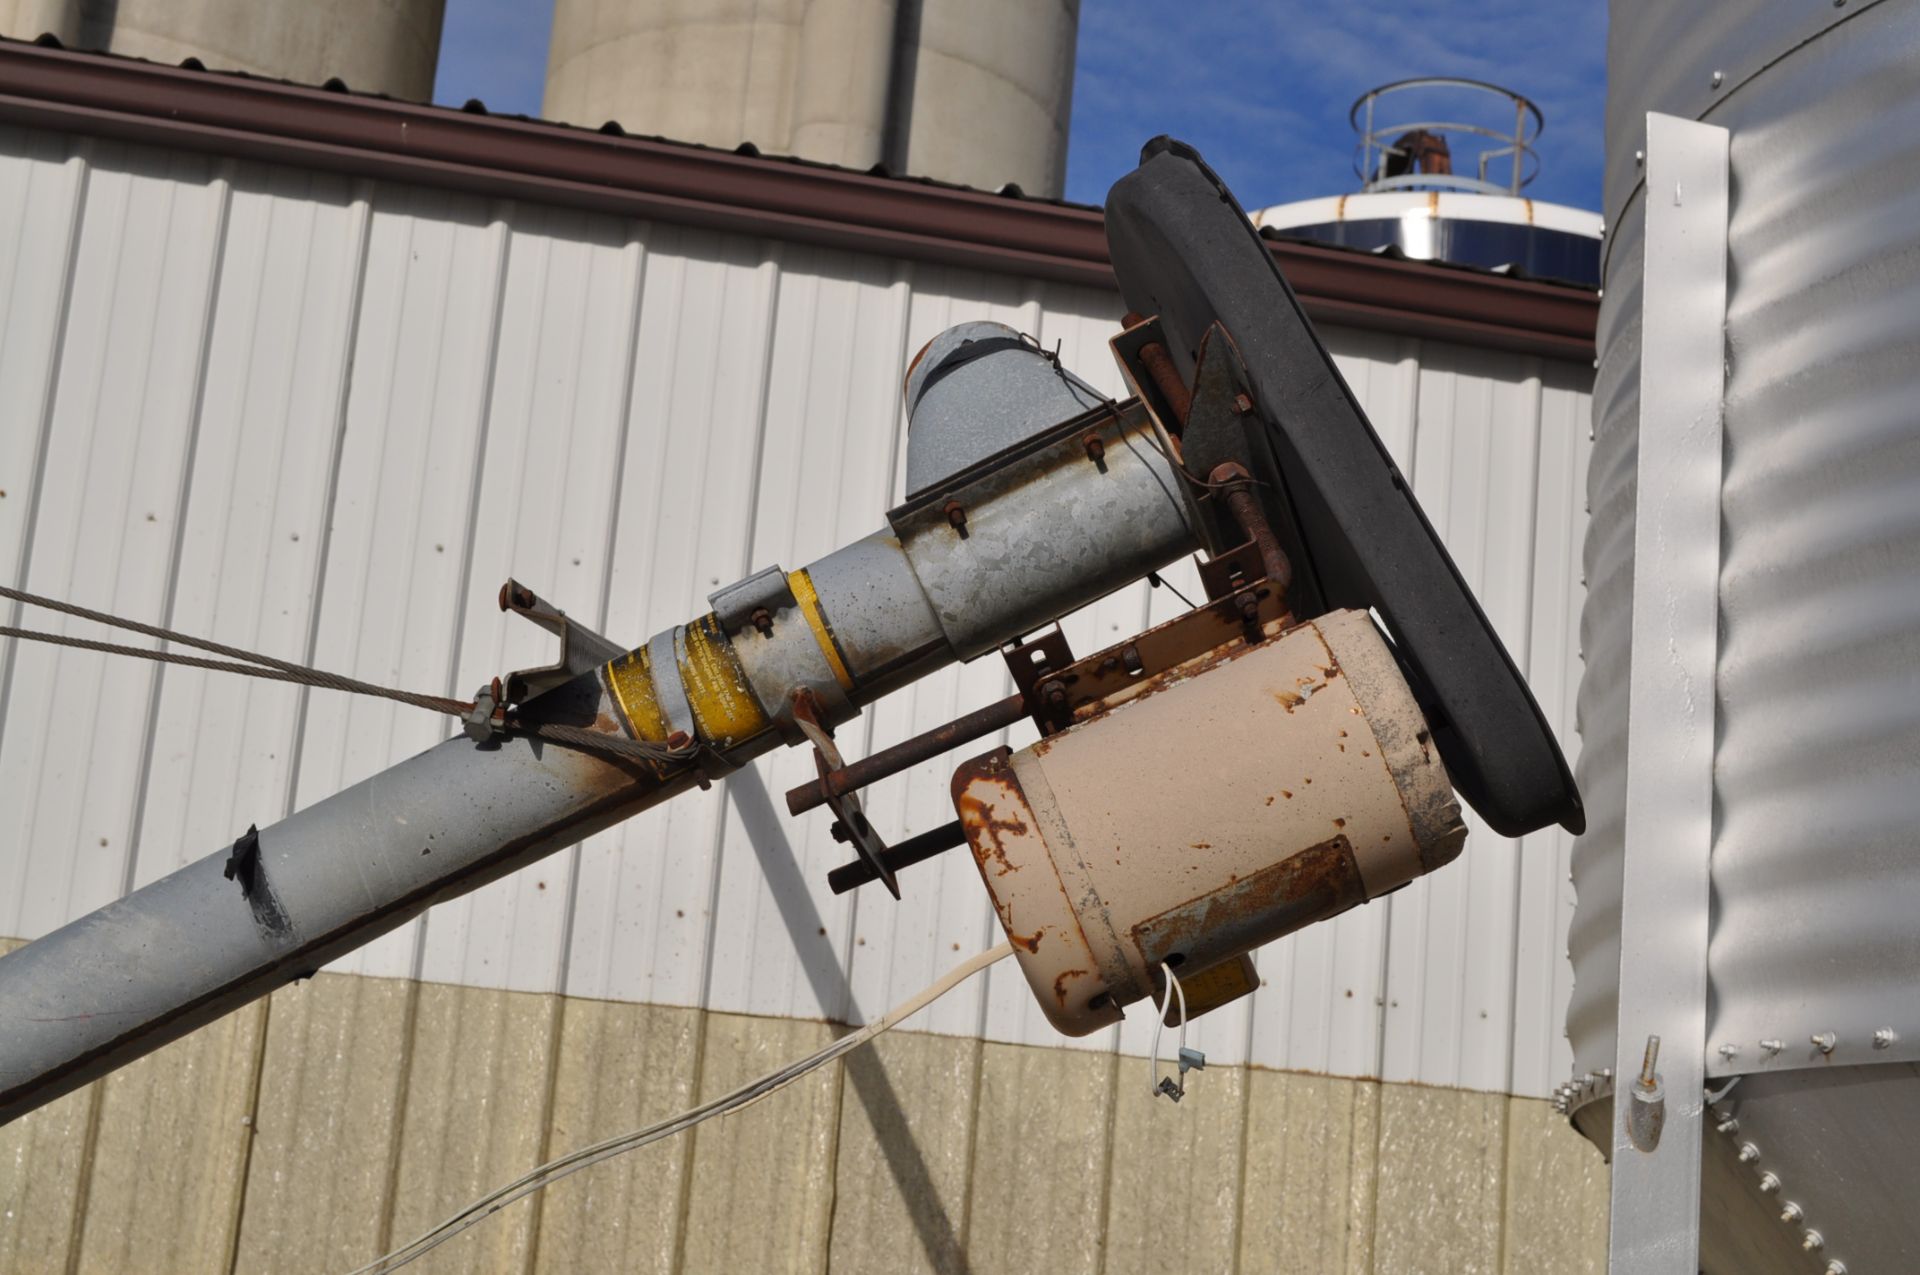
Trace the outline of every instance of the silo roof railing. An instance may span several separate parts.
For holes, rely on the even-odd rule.
[[[1350,108],[1349,120],[1360,137],[1355,149],[1355,171],[1365,191],[1444,190],[1515,196],[1540,173],[1540,160],[1534,145],[1544,128],[1544,115],[1535,103],[1520,94],[1489,82],[1453,77],[1419,77],[1377,86],[1358,97]],[[1512,129],[1466,119],[1402,119],[1392,112],[1401,102],[1382,103],[1391,96],[1418,90],[1439,90],[1464,103],[1461,114],[1492,118],[1492,112],[1512,108]],[[1486,139],[1487,143],[1471,153],[1472,173],[1455,172],[1450,135]],[[1506,179],[1500,182],[1488,174],[1505,167]]]

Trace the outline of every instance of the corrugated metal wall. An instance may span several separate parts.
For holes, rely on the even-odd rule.
[[[1917,1026],[1913,761],[1920,740],[1920,588],[1920,432],[1915,431],[1912,183],[1903,176],[1920,105],[1911,71],[1920,45],[1914,5],[1882,2],[1799,10],[1752,3],[1716,6],[1708,22],[1659,4],[1614,2],[1610,59],[1607,290],[1601,313],[1587,615],[1588,680],[1581,693],[1582,779],[1592,823],[1575,859],[1580,906],[1573,945],[1580,981],[1569,1022],[1583,1070],[1610,1066],[1614,1051],[1626,749],[1646,190],[1632,159],[1651,109],[1729,127],[1732,169],[1717,717],[1709,1065],[1718,1071],[1758,1070],[1771,1063],[1759,1040],[1789,1041],[1778,1062],[1806,1068],[1905,1060]],[[1832,1056],[1813,1052],[1808,1037],[1835,1029],[1842,1044]],[[1871,1044],[1879,1027],[1899,1030],[1891,1053]]]
[[[502,669],[544,662],[548,639],[493,605],[509,573],[611,634],[635,640],[702,610],[709,590],[774,561],[793,567],[874,528],[901,487],[899,376],[911,352],[952,321],[990,316],[1032,333],[1109,392],[1116,297],[1094,291],[79,139],[0,131],[0,570],[29,589],[407,688],[463,695]],[[361,1260],[540,1158],[735,1083],[896,1002],[996,936],[981,887],[963,856],[912,870],[903,900],[829,894],[824,873],[844,856],[819,819],[789,820],[777,795],[808,774],[803,757],[783,754],[450,905],[338,963],[337,973],[240,1013],[11,1130],[14,1173],[0,1165],[0,1265],[58,1251],[82,1266],[150,1265],[141,1227],[165,1233],[185,1267],[217,1255],[246,1269]],[[1280,1148],[1321,1120],[1313,1191],[1337,1142],[1354,1196],[1301,1222],[1366,1239],[1342,1266],[1388,1269],[1406,1219],[1439,1209],[1469,1161],[1479,1204],[1427,1229],[1465,1235],[1466,1270],[1526,1258],[1510,1234],[1531,1224],[1513,1193],[1594,1190],[1579,1147],[1557,1179],[1534,1164],[1565,1138],[1532,1102],[1566,1072],[1568,840],[1557,831],[1510,843],[1476,827],[1459,865],[1260,953],[1261,992],[1195,1026],[1210,1062],[1452,1087],[1478,1095],[1210,1069],[1217,1100],[1156,1112],[1144,1098],[1144,1023],[1074,1043],[1054,1038],[1010,966],[960,990],[867,1063],[799,1089],[775,1100],[807,1155],[758,1155],[759,1112],[592,1179],[445,1253],[456,1264],[592,1263],[752,1269],[831,1248],[835,1269],[891,1269],[861,1236],[916,1232],[921,1265],[1033,1244],[1130,1263],[1178,1235],[1265,1270],[1305,1234],[1241,1203],[1286,1178]],[[411,708],[23,644],[0,646],[0,935],[27,940],[442,737],[448,724]],[[1582,368],[1354,331],[1328,331],[1329,344],[1563,737],[1570,735],[1590,375]],[[842,738],[859,755],[1005,693],[1005,672],[984,660],[896,694]],[[944,763],[882,786],[871,803],[886,834],[950,819]],[[1090,608],[1065,626],[1082,651],[1175,613],[1176,602],[1140,587]],[[1190,1215],[1177,1226],[1155,1212],[1170,1174]],[[1543,1246],[1580,1230],[1560,1219],[1540,1226]],[[31,625],[84,633],[86,625],[30,614]]]

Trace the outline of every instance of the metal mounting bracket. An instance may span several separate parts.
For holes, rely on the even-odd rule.
[[[883,883],[896,900],[901,897],[894,870],[887,856],[888,846],[873,828],[855,792],[836,793],[829,787],[828,806],[835,818],[834,838],[850,843],[873,876]],[[818,774],[823,783],[831,773],[845,768],[844,760],[822,720],[812,693],[803,689],[792,696],[792,718],[813,747]]]
[[[1633,1079],[1613,1087],[1609,1271],[1640,1275],[1696,1275],[1699,1257],[1716,715],[1729,166],[1727,129],[1652,113],[1648,118],[1645,254],[1627,764],[1614,1076]]]
[[[622,648],[537,596],[532,590],[509,577],[499,592],[500,610],[517,614],[556,635],[561,643],[555,664],[511,672],[490,689],[497,708],[520,703],[595,669],[626,653]]]
[[[780,612],[797,608],[798,604],[792,592],[785,569],[773,564],[709,595],[708,601],[726,634],[731,638],[750,626],[764,635],[770,635]]]

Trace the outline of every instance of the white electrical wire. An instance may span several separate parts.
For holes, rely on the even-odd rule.
[[[399,1269],[498,1211],[572,1173],[685,1130],[705,1120],[737,1111],[867,1042],[932,1003],[975,974],[1013,953],[1010,945],[1004,943],[955,967],[926,989],[885,1014],[817,1052],[709,1102],[658,1123],[563,1155],[483,1196],[420,1237],[358,1269],[351,1275],[379,1275]]]
[[[1158,1069],[1161,1036],[1164,1027],[1167,1007],[1177,996],[1180,1015],[1176,1048],[1176,1060],[1185,1049],[1187,1021],[1187,1006],[1183,988],[1169,965],[1163,962],[1160,966],[1167,984],[1161,1000],[1156,1005],[1156,1018],[1149,1059],[1150,1067],[1150,1095],[1157,1096],[1162,1092],[1160,1075]],[[1177,1090],[1169,1094],[1177,1099],[1184,1094],[1184,1070],[1175,1081]]]

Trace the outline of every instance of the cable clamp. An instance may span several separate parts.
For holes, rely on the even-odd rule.
[[[1165,1096],[1177,1103],[1185,1096],[1186,1072],[1205,1068],[1204,1052],[1186,1046],[1187,1008],[1184,990],[1168,963],[1162,962],[1160,967],[1165,981],[1165,989],[1161,998],[1156,1004],[1156,1020],[1149,1058],[1152,1096]],[[1168,1008],[1177,1000],[1179,1013],[1176,1049],[1177,1075],[1162,1077],[1159,1072],[1160,1034],[1167,1025]]]

